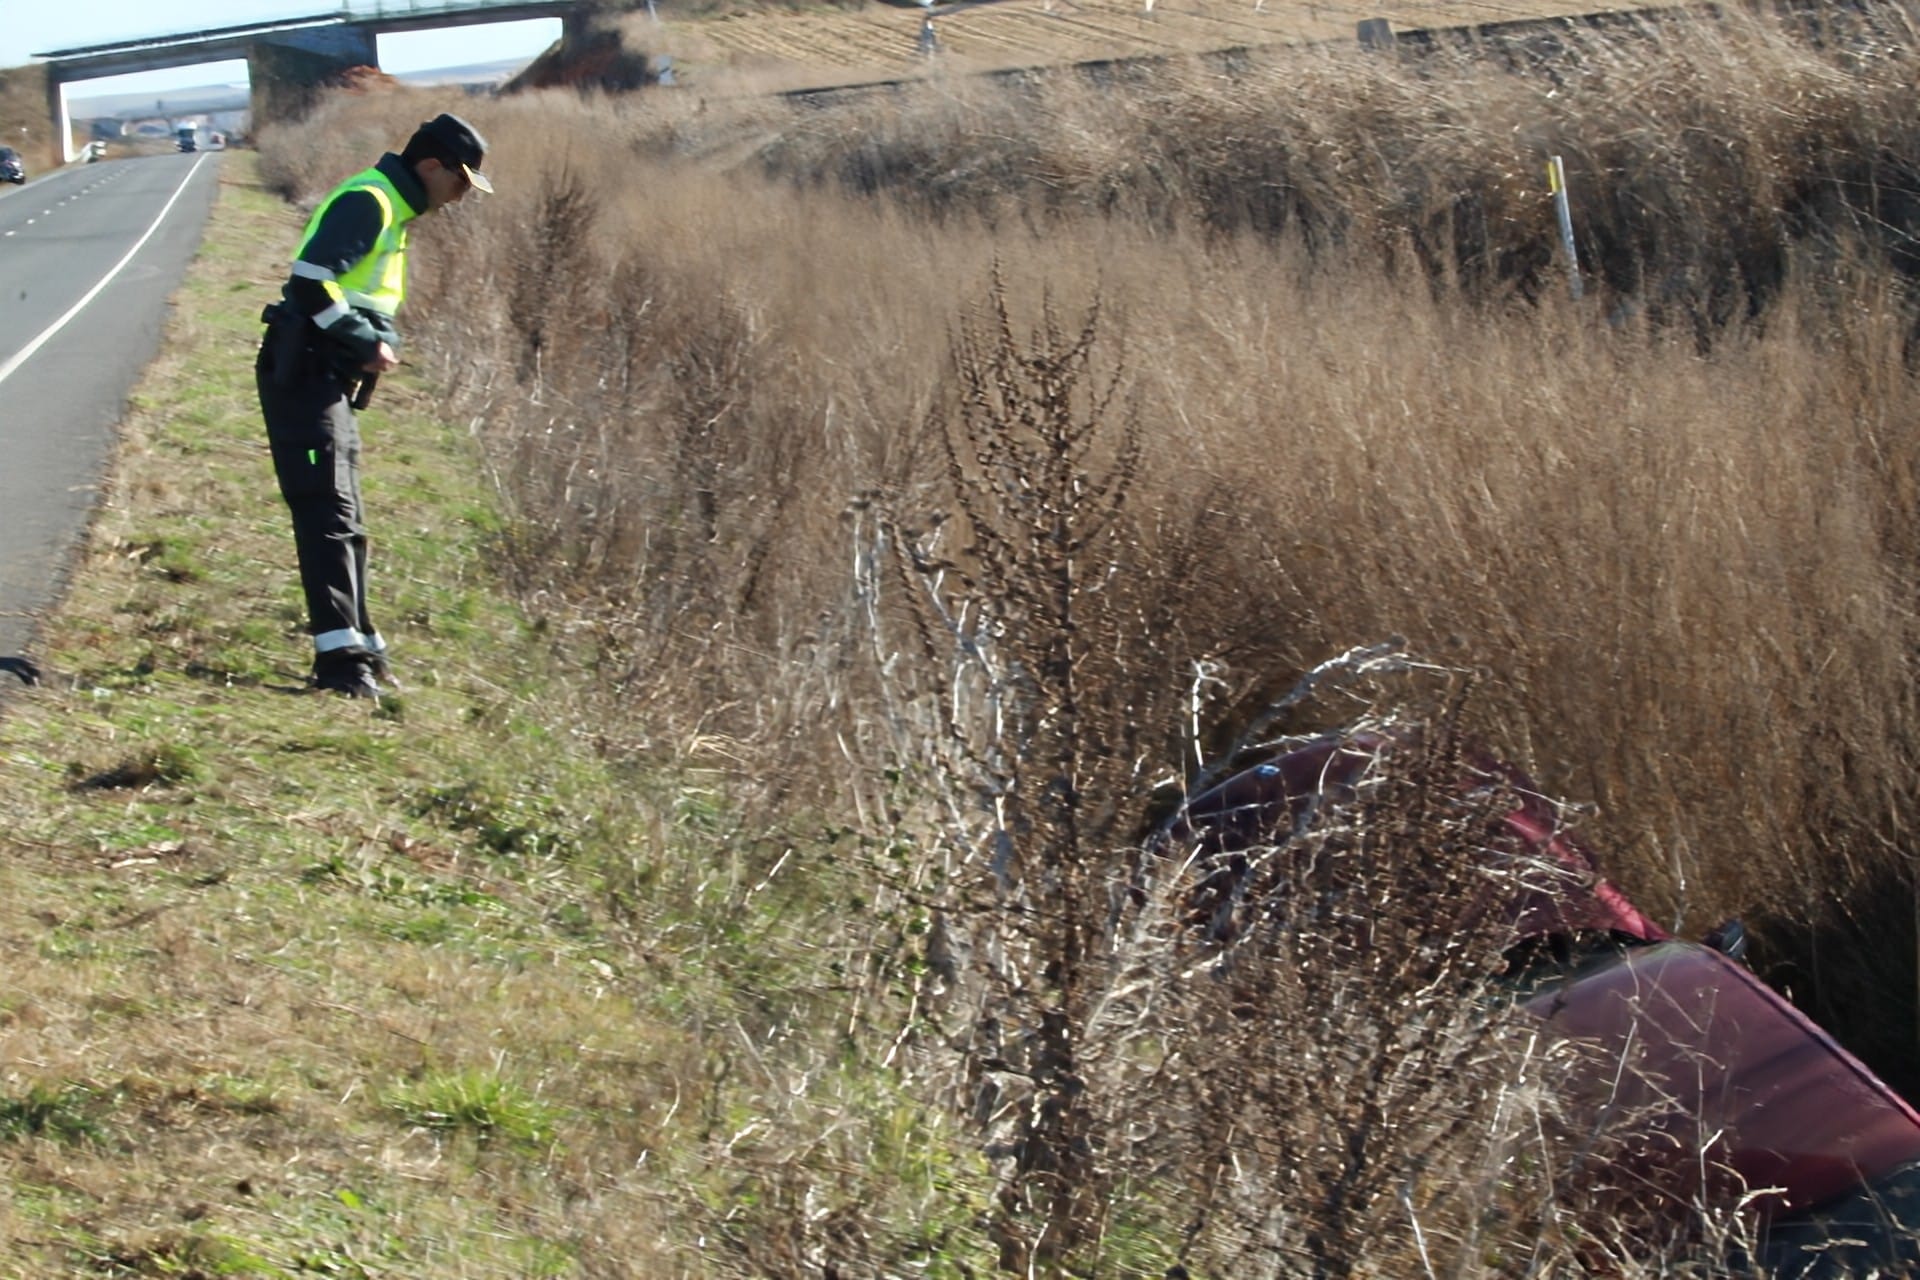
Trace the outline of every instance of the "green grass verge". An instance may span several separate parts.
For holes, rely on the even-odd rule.
[[[376,708],[300,691],[307,658],[287,516],[275,489],[250,382],[259,305],[274,293],[298,219],[254,183],[251,156],[228,155],[213,223],[170,317],[170,337],[136,394],[109,489],[67,599],[40,639],[46,684],[10,697],[0,720],[0,939],[8,977],[0,1006],[0,1275],[564,1275],[595,1256],[628,1258],[635,1274],[680,1272],[656,1193],[632,1177],[698,1107],[709,1055],[666,1007],[704,1002],[698,979],[647,973],[632,900],[674,838],[670,788],[625,777],[567,733],[552,651],[492,588],[488,550],[501,525],[470,438],[432,419],[430,396],[400,376],[364,420],[378,607],[408,687]]]

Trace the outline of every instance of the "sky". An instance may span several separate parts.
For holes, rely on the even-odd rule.
[[[343,0],[208,0],[171,6],[148,0],[0,0],[0,68],[33,63],[35,53],[166,34],[294,17],[307,17],[338,10]],[[531,59],[559,37],[559,19],[550,18],[381,36],[378,43],[382,70],[400,74],[517,58]],[[246,81],[245,61],[233,60],[77,82],[69,91],[70,96],[166,90]],[[347,7],[361,12],[406,10],[409,0],[350,0]]]

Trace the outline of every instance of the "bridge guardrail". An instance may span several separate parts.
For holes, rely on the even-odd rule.
[[[360,21],[418,17],[429,17],[455,13],[469,13],[490,8],[524,8],[527,0],[346,0],[341,9],[343,20]]]

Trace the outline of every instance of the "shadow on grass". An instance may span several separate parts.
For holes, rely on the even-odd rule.
[[[169,743],[144,748],[108,767],[85,774],[70,784],[70,789],[77,792],[108,790],[141,789],[157,785],[173,785],[197,781],[205,775],[205,767],[198,752],[183,744]]]
[[[305,677],[282,671],[264,672],[239,669],[217,663],[190,661],[181,668],[182,674],[191,679],[218,688],[228,688],[238,690],[257,690],[274,693],[300,695],[314,692],[313,686]]]

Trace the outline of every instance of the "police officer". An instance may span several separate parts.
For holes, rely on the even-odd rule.
[[[408,224],[416,217],[460,201],[471,189],[493,190],[481,169],[487,144],[470,124],[449,113],[420,125],[399,155],[385,154],[376,165],[347,179],[324,199],[308,221],[280,300],[262,313],[267,329],[257,360],[257,385],[278,485],[290,510],[314,650],[314,687],[356,698],[377,698],[388,671],[385,644],[368,615],[366,599],[367,543],[359,478],[359,438],[353,410],[364,407],[379,375],[397,366],[400,338],[393,319],[404,297]]]

